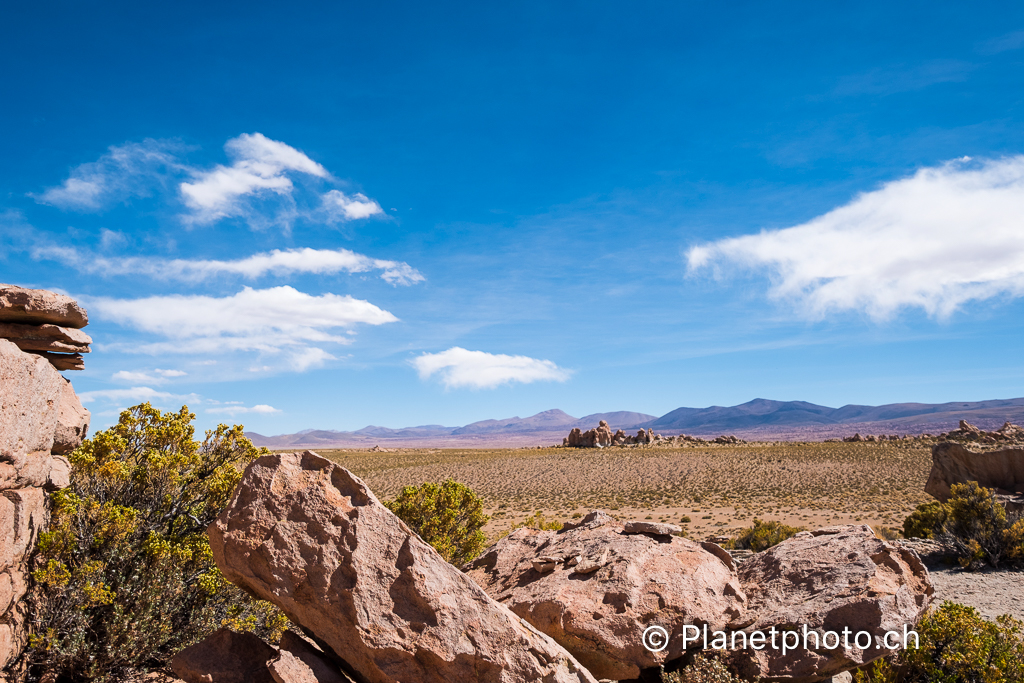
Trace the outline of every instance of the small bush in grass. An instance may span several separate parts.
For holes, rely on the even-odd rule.
[[[411,486],[404,487],[395,500],[384,504],[423,539],[437,550],[446,561],[458,566],[475,558],[486,546],[486,538],[481,530],[489,518],[483,514],[483,502],[470,488],[456,481],[449,479],[440,484],[427,482],[417,487]]]
[[[540,530],[559,530],[563,527],[564,523],[556,520],[547,520],[542,511],[536,511],[532,516],[524,518],[524,520],[513,525],[513,529],[525,527]]]
[[[163,414],[146,403],[122,412],[117,425],[94,436],[71,454],[71,486],[51,495],[51,530],[40,534],[31,601],[34,627],[26,655],[32,670],[56,680],[99,681],[122,679],[128,672],[162,666],[174,654],[223,625],[254,632],[275,642],[287,625],[285,616],[268,603],[254,601],[224,579],[213,561],[205,530],[227,503],[241,476],[241,467],[261,453],[243,435],[242,426],[220,426],[207,433],[203,443],[194,442],[193,416],[187,408]]]
[[[785,540],[804,530],[802,527],[794,527],[786,525],[778,521],[764,521],[754,518],[752,527],[743,530],[725,545],[730,549],[748,549],[756,552],[760,552]]]
[[[999,616],[995,622],[984,620],[974,608],[948,601],[924,616],[916,628],[920,639],[920,648],[909,647],[905,650],[898,650],[894,656],[876,661],[867,671],[858,672],[855,680],[859,683],[1011,683],[1024,683],[1024,623],[1007,615]]]

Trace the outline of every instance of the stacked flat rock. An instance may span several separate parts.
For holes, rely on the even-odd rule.
[[[75,301],[69,297],[45,290],[29,289],[0,283],[0,338],[10,340],[23,351],[44,357],[58,370],[84,370],[84,361],[81,354],[90,352],[91,337],[80,330],[88,324],[88,313]]]

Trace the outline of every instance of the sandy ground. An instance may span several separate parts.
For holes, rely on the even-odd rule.
[[[929,563],[930,576],[936,590],[934,603],[936,606],[947,600],[975,607],[983,617],[991,620],[1002,614],[1009,614],[1024,621],[1024,571],[1014,571],[985,569],[981,571],[965,572],[959,568],[937,563]]]

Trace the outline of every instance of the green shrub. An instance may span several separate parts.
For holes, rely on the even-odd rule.
[[[786,525],[778,521],[764,521],[754,518],[752,527],[743,530],[725,545],[731,549],[747,549],[760,552],[785,540],[804,530],[802,527],[794,527]]]
[[[663,683],[744,683],[743,679],[733,675],[718,657],[698,655],[691,664],[677,671],[661,675]]]
[[[194,442],[193,416],[187,408],[162,414],[147,403],[122,411],[118,424],[86,441],[69,458],[72,464],[70,487],[51,495],[52,520],[50,530],[40,534],[31,602],[34,626],[26,655],[33,670],[62,680],[99,681],[123,678],[130,671],[162,666],[172,655],[223,625],[254,631],[271,641],[280,636],[288,622],[271,604],[254,601],[224,579],[213,561],[205,529],[226,505],[241,476],[241,467],[261,453],[243,435],[242,426],[221,426],[207,433],[203,443]]]
[[[553,530],[557,531],[562,529],[565,523],[557,520],[547,520],[542,511],[537,510],[532,516],[524,518],[524,521],[512,524],[512,530],[523,527],[541,530]]]
[[[926,614],[916,628],[920,639],[920,647],[900,650],[892,657],[878,660],[869,668],[869,672],[858,672],[855,680],[859,683],[952,683],[1024,683],[1024,622],[1005,615],[998,617],[995,622],[984,620],[974,608],[946,601],[941,607]]]
[[[985,563],[995,567],[1005,558],[1013,562],[1024,562],[1024,520],[1013,523],[1008,517],[1005,509],[998,501],[990,490],[973,482],[951,485],[951,495],[947,503],[932,502],[920,505],[904,522],[904,534],[909,537],[935,538],[949,546],[958,555],[961,566],[975,568]]]
[[[903,521],[903,533],[905,538],[916,538],[931,539],[942,532],[942,527],[948,515],[945,505],[937,501],[919,504],[914,512]]]
[[[426,542],[435,548],[446,561],[458,566],[475,558],[486,546],[486,538],[481,529],[489,519],[483,512],[482,500],[465,485],[450,479],[440,484],[427,482],[418,487],[410,486],[404,487],[395,500],[384,504]]]

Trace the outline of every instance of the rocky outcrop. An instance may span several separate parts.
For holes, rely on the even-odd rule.
[[[729,554],[712,544],[701,544],[676,536],[664,535],[679,530],[668,525],[621,524],[603,512],[593,511],[578,524],[556,532],[522,528],[512,532],[465,569],[493,597],[564,647],[597,677],[616,680],[639,678],[642,669],[653,668],[684,654],[682,638],[673,638],[665,650],[655,653],[643,646],[643,632],[650,625],[660,626],[677,635],[685,624],[706,624],[722,629],[744,618],[746,601]],[[551,559],[553,565],[550,571],[539,571],[533,562],[539,558]]]
[[[569,447],[590,448],[602,448],[612,445],[613,439],[613,435],[609,426],[605,420],[601,420],[597,428],[583,432],[578,428],[573,428],[568,435],[563,441],[563,446]]]
[[[983,452],[974,452],[957,443],[943,441],[932,448],[933,465],[925,487],[926,492],[944,503],[949,500],[952,484],[976,481],[979,485],[993,490],[997,497],[1009,511],[1024,510],[1024,449],[1006,449]]]
[[[80,370],[85,367],[81,354],[90,352],[91,337],[80,330],[89,323],[86,311],[69,297],[44,290],[36,290],[0,284],[0,339],[6,339],[14,343],[19,349],[45,358],[58,370]]]
[[[208,531],[215,560],[226,577],[250,593],[278,605],[292,621],[317,638],[369,683],[415,683],[544,681],[550,683],[595,683],[595,679],[566,651],[492,599],[469,578],[447,563],[380,502],[361,480],[339,466],[310,452],[264,455],[249,465],[227,508]]]
[[[972,442],[984,445],[1007,445],[1024,444],[1024,428],[1006,421],[1000,429],[993,431],[985,431],[970,423],[965,420],[960,420],[958,429],[940,434],[938,438],[944,441]]]
[[[913,551],[878,540],[867,525],[834,527],[801,533],[739,564],[739,575],[747,600],[748,623],[743,631],[800,630],[805,626],[821,638],[825,631],[840,633],[847,628],[854,634],[862,630],[871,634],[871,645],[863,649],[841,643],[836,649],[798,647],[785,653],[782,648],[747,649],[731,653],[732,663],[744,677],[784,678],[795,683],[819,682],[890,653],[881,641],[888,630],[903,633],[904,626],[915,623],[929,606],[934,590],[922,561]],[[810,637],[811,646],[818,639]]]
[[[78,446],[88,431],[89,413],[81,405],[70,384],[50,363],[36,355],[24,352],[10,341],[0,339],[0,669],[16,659],[24,647],[26,610],[22,600],[26,592],[31,553],[39,534],[47,527],[46,492],[68,486],[70,466],[64,455]],[[40,309],[31,305],[37,296],[22,307],[34,316]],[[0,303],[11,303],[7,293],[0,290]]]

